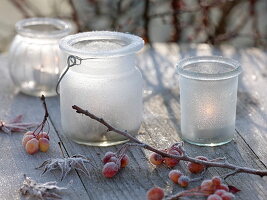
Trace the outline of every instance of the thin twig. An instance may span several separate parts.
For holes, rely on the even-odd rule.
[[[43,105],[45,112],[43,120],[40,124],[33,132],[34,135],[35,133],[39,128],[40,130],[38,133],[42,131],[43,131],[43,129],[46,123],[47,119],[49,116],[47,107],[45,99],[45,96],[43,95],[42,94],[41,98],[40,98],[43,104]],[[49,135],[49,132],[48,133]]]
[[[236,173],[234,174],[241,173],[245,173],[258,175],[262,177],[267,175],[267,170],[260,170],[244,167],[239,166],[225,162],[217,162],[200,160],[189,156],[187,154],[177,155],[170,154],[159,150],[147,144],[140,141],[132,136],[126,131],[122,131],[115,128],[108,123],[102,118],[100,118],[86,110],[83,109],[76,105],[73,105],[72,108],[78,113],[83,114],[98,122],[102,124],[108,128],[108,131],[112,131],[117,133],[127,138],[131,141],[142,145],[142,147],[146,149],[159,154],[164,157],[167,157],[190,162],[201,164],[207,167],[217,167],[224,168],[236,171]],[[181,144],[181,146],[181,151],[183,148]]]

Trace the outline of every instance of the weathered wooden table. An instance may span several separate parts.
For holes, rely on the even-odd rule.
[[[230,163],[261,169],[266,169],[267,161],[267,94],[266,90],[267,80],[267,53],[257,49],[235,49],[231,47],[222,47],[218,49],[213,49],[206,45],[190,46],[183,46],[159,44],[155,44],[153,48],[146,47],[144,51],[139,54],[138,62],[145,82],[144,99],[144,120],[138,138],[156,147],[161,148],[169,146],[175,142],[179,141],[180,126],[179,88],[174,64],[180,59],[184,57],[199,55],[221,55],[234,58],[240,61],[244,72],[240,77],[238,95],[236,131],[234,140],[226,145],[215,147],[199,147],[188,144],[184,145],[191,156],[204,155],[210,158],[225,156]],[[149,152],[134,148],[129,152],[130,160],[129,166],[124,169],[113,179],[105,179],[101,173],[102,166],[101,159],[106,151],[116,151],[120,146],[102,148],[79,145],[73,142],[63,135],[60,123],[59,97],[47,98],[48,108],[50,113],[51,127],[50,132],[51,136],[51,147],[48,153],[38,153],[33,156],[26,154],[21,144],[22,134],[16,133],[10,135],[0,132],[0,200],[21,199],[18,190],[23,180],[23,173],[40,182],[51,181],[58,181],[60,186],[65,186],[69,181],[74,180],[69,190],[63,193],[63,199],[145,199],[146,191],[156,185],[161,187],[172,193],[183,190],[166,178],[169,170],[165,167],[156,168],[148,162]],[[7,62],[7,56],[3,55],[0,59],[0,115],[2,119],[9,119],[14,117],[18,114],[24,114],[26,122],[41,121],[44,112],[39,98],[27,96],[17,92],[9,77]],[[60,173],[56,171],[41,176],[41,171],[33,169],[49,158],[63,157],[57,144],[60,140],[63,144],[64,150],[67,155],[80,154],[90,157],[95,168],[88,165],[91,173],[90,177],[86,177],[84,174],[74,171],[60,183]],[[237,199],[255,200],[260,199],[267,199],[267,177],[261,178],[253,175],[240,174],[227,179],[227,183],[237,187],[242,190],[237,195]],[[209,168],[207,177],[226,174],[227,170],[215,168]],[[196,183],[190,187],[194,187]]]

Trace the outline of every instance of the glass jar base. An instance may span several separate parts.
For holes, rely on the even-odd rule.
[[[182,140],[191,144],[199,146],[206,146],[213,147],[223,145],[228,143],[232,141],[233,138],[230,138],[227,140],[222,141],[218,142],[201,143],[200,142],[192,141],[188,139],[184,138],[182,138]]]
[[[58,95],[57,94],[54,90],[46,91],[29,90],[20,89],[20,92],[23,92],[21,93],[31,96],[41,97],[39,96],[44,95],[47,97],[50,97]]]
[[[112,146],[125,143],[129,141],[129,139],[117,141],[110,141],[94,142],[88,142],[76,140],[71,138],[71,140],[75,142],[76,143],[89,146],[93,146],[104,147]]]

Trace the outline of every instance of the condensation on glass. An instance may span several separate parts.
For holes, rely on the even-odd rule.
[[[224,144],[232,140],[235,130],[236,108],[237,94],[238,80],[238,76],[241,72],[240,64],[234,60],[226,58],[214,56],[205,56],[201,57],[197,57],[187,58],[180,61],[177,66],[177,70],[179,75],[181,116],[181,134],[183,139],[188,142],[193,144],[205,146],[215,146]]]
[[[48,18],[30,18],[28,19],[24,19],[16,23],[16,28],[17,34],[14,39],[10,48],[9,55],[9,69],[11,77],[14,83],[20,90],[22,92],[29,95],[38,96],[42,94],[49,96],[57,95],[55,90],[58,78],[64,66],[62,63],[62,57],[61,52],[58,46],[58,40],[67,35],[71,32],[70,24],[58,19]]]
[[[80,33],[63,38],[60,42],[60,47],[68,56],[72,55],[77,56],[82,59],[81,63],[70,68],[63,78],[60,84],[60,98],[61,120],[64,133],[77,143],[95,146],[108,146],[126,142],[126,138],[119,135],[113,132],[107,132],[107,128],[99,123],[90,119],[83,115],[75,113],[72,107],[74,104],[88,110],[99,117],[103,118],[113,126],[121,130],[127,130],[130,134],[135,135],[138,131],[141,125],[143,109],[142,95],[143,91],[143,82],[141,74],[136,65],[136,52],[140,50],[144,44],[143,40],[139,37],[129,34],[114,32],[100,31],[90,32]]]

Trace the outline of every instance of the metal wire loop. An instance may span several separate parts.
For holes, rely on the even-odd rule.
[[[82,61],[82,60],[86,60],[87,59],[83,59],[77,56],[70,55],[69,57],[68,55],[67,63],[67,67],[65,71],[63,72],[58,80],[56,87],[56,92],[59,96],[58,88],[61,81],[70,68],[76,65],[80,65]]]

